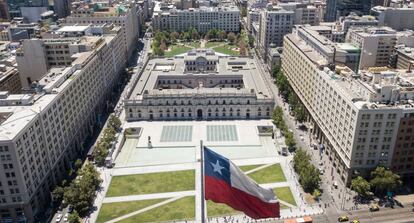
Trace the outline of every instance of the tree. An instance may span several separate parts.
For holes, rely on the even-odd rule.
[[[321,181],[318,169],[313,165],[308,162],[308,164],[301,169],[299,181],[300,181],[303,188],[305,192],[313,192],[314,190],[319,188],[320,182]]]
[[[212,29],[210,29],[207,33],[205,37],[207,40],[215,38],[217,38],[218,30],[214,28]]]
[[[293,133],[289,131],[286,133],[285,134],[285,143],[289,148],[293,148],[296,144],[295,140],[294,139]]]
[[[239,52],[241,56],[245,56],[247,55],[247,51],[244,41],[240,40],[242,41],[237,42],[239,43]]]
[[[198,32],[194,27],[191,31],[191,37],[193,40],[197,40],[201,37],[200,36]]]
[[[228,41],[232,44],[234,44],[236,39],[236,35],[232,32],[230,32],[227,36]]]
[[[60,186],[56,186],[52,192],[52,199],[54,202],[58,202],[62,201],[64,194],[64,188]]]
[[[354,191],[358,193],[359,196],[364,197],[368,195],[371,189],[369,182],[360,176],[359,176],[356,178],[352,179],[351,183],[351,187]]]
[[[76,210],[74,211],[73,212],[69,214],[68,218],[68,222],[71,223],[80,223],[80,219],[79,221],[80,218],[78,213]]]
[[[224,41],[222,40],[226,39],[227,35],[225,31],[224,30],[220,30],[219,32],[218,30],[218,36],[221,41]]]
[[[370,183],[371,187],[375,188],[376,193],[382,193],[386,191],[392,191],[396,189],[398,187],[402,185],[402,182],[399,175],[395,174],[390,170],[388,170],[384,167],[377,167],[376,169],[371,172],[371,178]]]
[[[108,150],[109,148],[108,144],[102,143],[103,142],[98,142],[95,146],[94,150],[93,151],[94,161],[95,161],[97,165],[101,166],[104,165],[105,161],[106,158],[109,152]]]
[[[180,34],[177,32],[172,32],[170,35],[171,42],[175,43],[178,38],[179,38]]]
[[[249,34],[248,37],[248,42],[249,46],[253,48],[254,47],[255,39],[253,35]]]
[[[77,159],[74,164],[75,169],[77,170],[81,168],[83,164],[82,160],[81,159]]]
[[[67,187],[65,187],[64,196],[64,200],[74,207],[75,210],[82,216],[86,215],[93,204],[96,195],[95,191],[97,190],[99,186],[102,181],[99,174],[95,168],[92,164],[88,163],[89,164],[85,164],[83,168],[79,170],[79,174],[77,178],[71,182],[71,184]]]

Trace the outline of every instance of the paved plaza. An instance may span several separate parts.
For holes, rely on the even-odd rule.
[[[168,210],[181,201],[191,198],[190,202],[194,202],[189,207],[194,209],[190,218],[176,219],[160,219],[160,221],[176,221],[199,222],[201,218],[200,214],[201,200],[200,165],[198,161],[200,157],[200,139],[208,147],[232,160],[238,166],[246,168],[245,173],[252,177],[267,174],[273,165],[280,165],[281,173],[283,180],[274,180],[264,179],[263,183],[258,182],[262,187],[273,188],[276,192],[280,189],[287,189],[292,198],[291,202],[280,199],[282,217],[286,218],[317,214],[323,212],[320,207],[306,205],[296,179],[289,165],[292,157],[282,157],[278,155],[278,149],[270,133],[264,134],[259,132],[258,126],[272,126],[271,120],[251,120],[241,121],[234,121],[197,121],[163,122],[133,122],[125,123],[123,128],[141,128],[139,135],[125,140],[116,159],[114,168],[103,171],[104,184],[96,203],[98,209],[91,217],[91,222],[146,222],[146,213],[155,215],[158,210]],[[115,196],[108,192],[108,188],[112,192],[114,188],[110,188],[116,182],[110,182],[116,177],[127,176],[150,174],[169,173],[165,176],[175,176],[177,171],[195,170],[194,179],[189,179],[194,186],[181,191],[179,185],[167,185],[167,191],[135,194],[131,192]],[[113,213],[102,213],[108,211],[108,206],[115,206],[124,204],[126,202],[148,202],[148,205],[127,212]],[[234,211],[227,213],[223,215],[232,215],[233,222],[250,222],[246,216]],[[209,217],[212,222],[225,222],[224,218],[216,215],[218,217]],[[164,182],[169,182],[166,177]],[[284,197],[284,193],[279,196]]]

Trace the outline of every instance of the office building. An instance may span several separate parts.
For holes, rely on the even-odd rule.
[[[410,47],[402,46],[396,48],[396,68],[398,69],[402,69],[413,70],[414,68],[414,47]]]
[[[286,35],[283,52],[282,63],[282,69],[287,77],[294,91],[308,111],[311,132],[314,143],[319,143],[319,147],[322,151],[333,163],[333,171],[337,172],[341,180],[347,183],[354,177],[358,175],[368,176],[370,171],[379,165],[391,167],[395,145],[399,142],[397,136],[401,118],[408,116],[414,112],[414,105],[412,101],[414,96],[413,73],[406,71],[391,71],[386,68],[373,68],[355,73],[346,66],[332,62],[332,60],[322,54],[320,50],[327,47],[315,38],[310,38],[302,33],[304,29],[299,27],[294,33]]]
[[[53,0],[53,7],[54,11],[58,17],[59,18],[63,18],[67,17],[70,13],[70,0]]]
[[[204,7],[181,10],[174,8],[163,6],[163,3],[157,2],[156,3],[152,20],[152,25],[154,30],[169,31],[187,31],[194,27],[199,33],[207,33],[209,30],[214,28],[228,32],[240,32],[240,10],[235,6]]]
[[[7,92],[0,92],[0,156],[2,164],[0,168],[0,222],[37,222],[46,213],[45,208],[50,205],[50,190],[61,181],[82,150],[86,138],[92,134],[96,126],[99,115],[106,107],[107,101],[112,91],[113,87],[117,85],[120,75],[124,71],[126,60],[126,48],[124,44],[121,28],[116,33],[84,37],[93,47],[88,51],[77,53],[73,55],[75,59],[70,66],[54,67],[37,82],[31,94],[11,94]]]
[[[348,33],[346,39],[347,42],[355,44],[361,48],[361,52],[359,66],[360,69],[365,69],[371,67],[387,66],[389,63],[390,57],[394,54],[395,50],[395,46],[400,44],[404,44],[408,46],[414,46],[414,32],[410,31],[402,32],[398,32],[388,27],[369,27],[367,28],[351,28]]]
[[[85,4],[76,5],[76,8],[73,8],[70,16],[66,17],[65,22],[66,25],[87,25],[92,24],[97,25],[101,25],[105,23],[110,24],[114,24],[122,27],[124,35],[125,41],[123,41],[126,45],[127,52],[128,58],[132,55],[137,43],[139,32],[139,24],[136,5],[134,4],[112,4],[101,2],[97,3]]]
[[[326,0],[326,9],[324,17],[324,21],[329,22],[333,22],[337,20],[340,16],[345,16],[351,13],[351,12],[355,13],[359,15],[365,15],[369,14],[372,4],[371,0]]]
[[[259,25],[259,30],[257,39],[259,48],[264,56],[267,54],[267,49],[269,48],[270,44],[274,44],[276,46],[283,46],[283,36],[291,32],[293,27],[294,23],[295,16],[294,11],[289,10],[289,11],[282,8],[281,7],[268,4],[267,8],[261,12],[260,24]]]
[[[411,21],[414,21],[414,8],[412,7],[407,7],[397,8],[378,6],[376,6],[371,9],[371,14],[375,16],[376,17],[378,21],[380,26],[387,26],[398,31],[401,31],[407,29],[414,30],[414,23]]]
[[[7,91],[11,93],[16,94],[21,92],[21,86],[18,71],[15,67],[4,65],[6,64],[0,64],[0,91]]]
[[[213,50],[191,50],[184,56],[169,59],[159,58],[150,60],[130,96],[125,102],[126,119],[130,121],[149,120],[202,120],[253,119],[270,118],[275,103],[271,92],[264,80],[258,65],[252,58],[240,57],[218,56]]]

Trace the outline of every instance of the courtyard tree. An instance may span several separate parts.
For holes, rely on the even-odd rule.
[[[370,183],[371,187],[375,188],[376,193],[382,193],[395,190],[396,188],[402,185],[402,182],[399,175],[395,174],[390,170],[389,170],[384,167],[377,167],[376,169],[371,172],[371,178]]]
[[[201,37],[200,36],[198,32],[195,28],[192,28],[191,31],[190,30],[192,40],[197,40]]]
[[[172,43],[175,43],[177,40],[178,39],[180,38],[180,34],[179,33],[174,31],[174,33],[173,31],[170,35],[170,39]]]
[[[219,30],[218,33],[218,39],[219,37],[220,41],[224,41],[222,40],[226,39],[227,35],[225,31],[223,30]]]
[[[230,44],[234,44],[236,40],[237,37],[236,36],[233,32],[229,32],[231,33],[228,33],[227,38],[230,43]]]
[[[351,188],[361,197],[366,197],[369,193],[371,189],[371,186],[368,181],[361,177],[361,176],[355,177],[357,178],[352,179],[351,184]]]

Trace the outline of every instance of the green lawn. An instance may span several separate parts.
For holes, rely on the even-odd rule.
[[[260,170],[254,172],[247,175],[250,177],[258,183],[260,184],[267,183],[282,182],[286,181],[286,179],[281,168],[280,164],[275,164]]]
[[[173,57],[173,56],[185,53],[191,49],[190,47],[179,45],[171,45],[169,49],[171,50],[169,51],[165,51],[164,56],[167,57]]]
[[[229,215],[233,215],[239,213],[240,213],[227,205],[219,203],[215,203],[209,200],[206,202],[207,206],[207,213],[208,217],[213,217]]]
[[[238,46],[232,45],[226,44],[226,45],[215,47],[213,49],[214,51],[225,54],[232,56],[238,56],[240,55],[239,51],[235,51],[231,49],[236,47]]]
[[[113,176],[110,186],[106,195],[106,197],[120,196],[131,195],[146,194],[155,193],[170,192],[191,190],[195,189],[195,170],[184,170],[182,171],[178,171],[155,173],[142,174],[121,176]]]
[[[165,200],[166,199],[154,199],[150,200],[146,200],[136,201],[126,202],[106,203],[102,204],[102,206],[99,213],[98,218],[96,222],[99,223],[103,223],[107,221],[111,220],[124,215],[141,209],[152,205],[161,202]]]
[[[216,42],[208,42],[205,44],[205,48],[212,48],[222,44],[225,44],[225,42],[222,42],[218,41]]]
[[[195,200],[194,196],[189,196],[191,197],[186,197],[164,205],[159,207],[142,213],[131,217],[118,222],[120,223],[134,223],[157,222],[169,222],[187,220],[193,220],[195,217]]]
[[[281,187],[277,188],[273,188],[273,190],[275,193],[278,199],[282,200],[286,202],[296,206],[297,205],[295,201],[291,191],[289,187]],[[285,205],[282,205],[281,203],[281,207]]]

